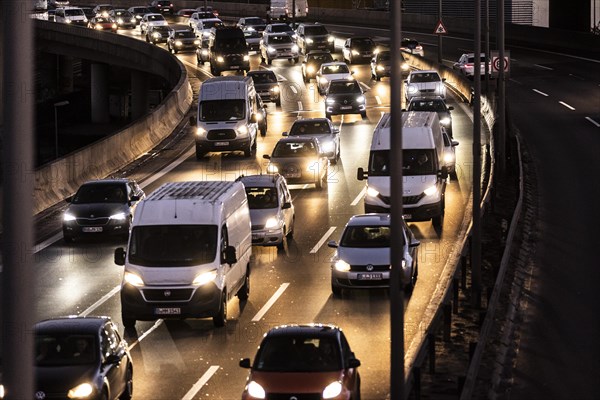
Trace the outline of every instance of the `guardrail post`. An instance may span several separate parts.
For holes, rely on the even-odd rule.
[[[421,371],[420,367],[414,367],[413,370],[413,378],[414,398],[418,400],[419,400],[421,395]]]
[[[458,279],[454,276],[452,284],[453,296],[453,302],[452,300],[453,308],[453,313],[456,314],[458,313],[459,295],[459,283]]]
[[[435,347],[435,335],[430,333],[429,335],[428,333],[428,339],[429,363],[429,372],[431,375],[435,374],[435,364],[436,360]]]
[[[444,341],[446,342],[450,342],[451,338],[451,323],[452,317],[451,308],[450,304],[445,304],[441,307],[443,307],[443,317],[444,321],[443,326],[443,333]]]

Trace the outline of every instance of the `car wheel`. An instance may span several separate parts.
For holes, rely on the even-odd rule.
[[[331,113],[327,113],[326,111],[325,117],[329,120],[331,120],[332,116],[331,117]]]
[[[122,319],[123,325],[125,329],[133,329],[135,328],[136,320],[132,318],[130,318],[122,314]]]
[[[281,97],[278,97],[275,102],[276,107],[281,107]]]
[[[213,318],[213,323],[215,327],[223,327],[226,325],[227,321],[227,308],[226,291],[224,290],[222,294],[221,304],[217,313]]]
[[[342,297],[342,294],[343,290],[341,287],[337,286],[332,283],[331,287],[333,295],[333,297],[340,298],[338,297]]]
[[[200,65],[202,63],[199,55],[197,54],[196,53],[197,65]]]
[[[238,299],[243,301],[248,299],[249,298],[250,288],[250,273],[249,266],[246,268],[248,268],[245,276],[245,280],[243,285],[239,290],[237,294]]]
[[[269,65],[273,64],[272,63],[272,60],[267,56],[266,60],[266,64]]]
[[[432,218],[432,221],[433,227],[437,229],[441,229],[443,224],[444,216],[444,210],[442,210],[441,214],[437,216]]]
[[[361,117],[363,120],[366,119],[367,119],[367,115],[366,111],[364,111],[360,113]]]
[[[293,59],[295,61],[293,62],[297,64],[299,61],[299,57],[296,57]]]
[[[202,160],[206,154],[206,150],[205,152],[197,143],[196,145],[196,159],[198,160]]]
[[[74,237],[72,235],[64,234],[63,235],[63,239],[65,243],[73,243],[74,241]]]
[[[377,81],[381,81],[381,77],[379,75],[375,75],[376,82]]]
[[[120,395],[120,400],[129,400],[132,398],[133,394],[133,368],[131,364],[130,364],[127,369],[126,375],[126,379],[124,392]]]

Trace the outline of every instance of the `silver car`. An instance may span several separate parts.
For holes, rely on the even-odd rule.
[[[411,71],[408,76],[408,79],[405,81],[406,85],[405,96],[407,103],[412,97],[423,96],[421,97],[434,96],[439,96],[444,100],[446,96],[446,89],[444,83],[445,79],[441,78],[437,71],[433,70],[420,70],[418,71]]]
[[[289,132],[283,132],[281,136],[291,136],[314,137],[318,140],[323,151],[327,156],[331,164],[336,164],[340,157],[340,144],[339,129],[335,127],[329,119],[325,118],[309,118],[305,119],[300,119],[295,121],[290,128]]]
[[[284,33],[277,34],[269,34],[264,36],[260,42],[260,52],[262,60],[268,65],[271,65],[272,60],[277,59],[287,59],[296,63],[299,61],[299,49],[290,36]]]
[[[279,174],[266,174],[264,175],[254,175],[242,176],[236,179],[244,184],[248,200],[250,214],[253,244],[267,246],[276,246],[281,250],[284,246],[284,239],[292,237],[294,232],[295,212],[290,193],[285,178]]]
[[[342,293],[342,289],[365,288],[386,288],[390,286],[390,274],[391,270],[390,253],[390,214],[377,213],[352,216],[343,230],[339,244],[334,241],[328,242],[328,246],[336,249],[331,266],[331,284],[333,295],[339,297]],[[418,247],[420,243],[414,236],[403,219],[403,226],[404,244],[402,266],[402,281],[405,285],[405,290],[410,291],[415,285],[418,274]]]

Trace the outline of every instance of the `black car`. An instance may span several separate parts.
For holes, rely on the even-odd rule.
[[[126,28],[131,29],[135,28],[137,23],[135,18],[132,13],[126,10],[121,9],[110,10],[109,15],[117,24],[118,28]]]
[[[173,29],[168,26],[150,26],[146,33],[146,41],[150,43],[156,44],[161,43],[166,43],[168,39],[170,33]]]
[[[305,59],[302,64],[302,73],[304,82],[307,83],[312,79],[316,77],[316,74],[319,70],[322,64],[325,63],[333,62],[334,60],[330,52],[326,51],[310,51],[305,57]]]
[[[183,30],[173,30],[171,31],[167,40],[167,49],[175,54],[181,51],[196,51],[201,44],[201,40],[195,36],[194,32],[188,29]]]
[[[360,62],[366,62],[370,61],[373,56],[376,46],[372,39],[368,37],[353,37],[347,39],[344,45],[343,50],[343,59],[349,64]]]
[[[335,52],[335,38],[331,35],[329,33],[326,27],[317,23],[300,23],[296,31],[297,37],[297,43],[301,52],[305,55],[312,50],[328,50],[331,52]]]
[[[146,195],[135,181],[126,178],[124,179],[111,179],[88,181],[79,188],[75,195],[66,199],[69,204],[63,215],[63,236],[65,242],[71,242],[78,237],[93,237],[101,235],[118,235],[127,238],[135,206]]]
[[[437,112],[440,123],[445,129],[450,138],[452,138],[452,119],[451,112],[455,108],[451,106],[447,106],[446,102],[441,97],[438,96],[434,97],[412,97],[407,107],[407,111],[428,111]]]
[[[363,119],[367,118],[366,111],[366,101],[363,90],[357,80],[351,80],[340,79],[331,81],[328,87],[325,97],[325,110],[326,118],[331,119],[331,115],[346,114],[360,114]]]
[[[92,7],[79,7],[83,10],[84,14],[88,20],[96,16],[96,14]]]
[[[127,343],[123,340],[109,317],[71,317],[44,320],[35,324],[35,399],[86,399],[109,400],[117,399],[128,400],[133,396],[133,366]]]
[[[391,52],[388,50],[382,50],[377,52],[376,52],[370,62],[371,78],[379,82],[383,77],[391,77]],[[410,71],[410,66],[403,57],[401,67],[401,72],[403,79],[407,77]]]
[[[144,15],[147,14],[151,13],[151,10],[146,7],[136,6],[128,8],[130,9],[127,10],[132,13],[132,14],[136,20],[136,27],[140,22]]]
[[[171,15],[175,14],[175,11],[173,3],[169,0],[155,0],[150,3],[149,7],[152,8],[158,12],[163,14],[167,14]]]
[[[257,70],[253,71],[249,71],[246,75],[252,77],[256,91],[260,96],[263,102],[275,102],[276,106],[280,106],[281,104],[280,88],[276,74],[270,70]]]
[[[223,27],[214,30],[214,35],[210,35],[208,47],[208,56],[211,74],[218,77],[222,71],[234,70],[235,71],[249,71],[250,67],[248,46],[242,30],[236,27]]]

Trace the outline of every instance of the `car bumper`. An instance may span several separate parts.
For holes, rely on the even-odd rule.
[[[216,152],[229,151],[240,151],[245,150],[249,147],[251,140],[250,136],[246,138],[238,138],[226,140],[200,140],[196,139],[196,143],[199,148],[203,151],[207,152],[212,151]]]
[[[335,43],[333,42],[326,42],[322,43],[318,43],[306,44],[306,52],[308,52],[312,50],[328,50],[332,52],[336,51],[335,50]]]
[[[333,115],[344,114],[354,114],[361,113],[366,111],[366,105],[362,104],[342,105],[335,104],[333,105],[326,105],[326,112]]]
[[[214,63],[213,65],[214,69],[218,72],[232,70],[236,70],[234,71],[241,70],[248,71],[250,70],[249,61],[245,62],[237,63],[231,63],[226,60],[224,62],[220,63]]]
[[[102,225],[90,225],[82,226],[73,221],[74,222],[63,223],[63,236],[74,238],[81,237],[97,237],[104,236],[125,235],[129,233],[129,222],[112,222]]]
[[[343,272],[332,269],[332,285],[342,288],[369,289],[367,288],[387,288],[390,284],[390,272],[375,272],[371,273],[366,271],[362,272]]]
[[[276,93],[271,91],[260,91],[262,92],[258,92],[258,93],[261,98],[263,102],[277,102],[280,98],[280,93]]]
[[[252,230],[252,245],[261,245],[265,246],[278,245],[283,242],[283,229],[279,228],[273,229]]]
[[[179,52],[190,51],[194,52],[197,50],[198,46],[198,45],[191,43],[193,44],[184,44],[180,46],[173,46],[172,48],[177,51]]]

